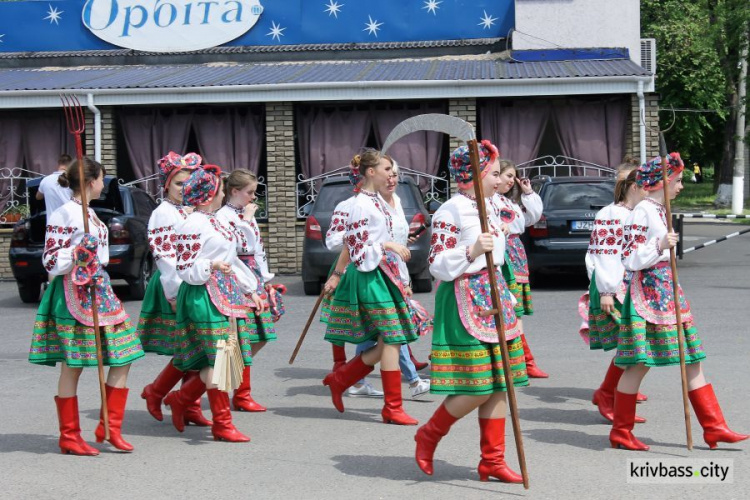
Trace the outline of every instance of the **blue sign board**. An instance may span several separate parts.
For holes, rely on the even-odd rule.
[[[69,51],[127,48],[160,52],[195,50],[217,46],[232,46],[388,42],[505,37],[514,25],[514,0],[50,0],[0,1],[0,52]]]

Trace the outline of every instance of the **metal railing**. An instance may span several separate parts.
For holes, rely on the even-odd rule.
[[[118,183],[123,186],[129,186],[136,187],[145,191],[151,195],[158,204],[163,200],[163,190],[159,180],[159,173],[150,175],[131,181],[126,182],[118,178]],[[267,185],[263,176],[257,176],[258,183],[256,191],[256,199],[255,203],[259,206],[256,212],[256,219],[260,221],[265,221],[268,217]]]
[[[0,224],[5,225],[12,225],[19,220],[28,216],[30,211],[30,205],[29,192],[26,181],[37,178],[44,176],[43,174],[18,167],[13,168],[9,167],[0,168]]]
[[[547,155],[517,165],[517,170],[520,177],[532,178],[538,175],[546,175],[552,177],[582,176],[601,177],[614,177],[616,173],[616,169],[611,167],[601,165],[574,158],[561,155],[553,156]]]
[[[695,219],[701,218],[710,219],[750,219],[750,215],[733,215],[729,214],[725,215],[694,213],[678,213],[672,215],[673,225],[674,231],[679,234],[679,240],[676,249],[676,254],[679,259],[683,259],[684,254],[705,248],[713,245],[750,232],[750,228],[746,228],[716,239],[707,241],[701,244],[688,248],[684,248],[684,218]]]
[[[296,186],[296,205],[297,217],[303,219],[307,218],[318,195],[321,187],[326,180],[338,177],[344,178],[348,177],[350,167],[346,166],[307,179],[303,174],[299,174]],[[428,206],[432,202],[444,203],[450,196],[450,177],[444,172],[438,175],[433,175],[418,171],[399,165],[398,167],[400,175],[410,177],[415,181],[423,196],[424,205]]]

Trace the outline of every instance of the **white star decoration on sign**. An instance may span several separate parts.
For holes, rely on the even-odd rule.
[[[497,19],[487,14],[485,9],[483,18],[479,19],[482,21],[477,25],[482,25],[484,30],[485,29],[490,29],[494,23]]]
[[[329,0],[329,4],[326,4],[326,8],[324,12],[328,12],[329,16],[333,15],[336,19],[337,18],[337,14],[341,11],[341,7],[345,6],[343,5],[345,4],[337,4],[339,3],[333,0]]]
[[[374,34],[377,38],[378,34],[377,33],[383,23],[378,23],[377,20],[373,20],[371,16],[372,15],[368,15],[369,21],[370,22],[366,23],[366,28],[362,30],[364,31],[368,31],[368,34]]]
[[[61,18],[61,14],[65,11],[58,11],[56,7],[54,7],[49,3],[49,9],[47,13],[48,15],[43,20],[49,20],[50,24],[54,23],[58,25]]]
[[[275,21],[272,21],[272,26],[271,31],[270,31],[265,35],[267,36],[271,36],[273,40],[274,39],[278,41],[280,41],[280,36],[284,36],[283,31],[288,28],[284,27],[283,29],[281,26],[276,24]]]
[[[436,16],[436,11],[439,7],[439,4],[443,2],[442,1],[432,0],[424,0],[424,4],[425,4],[422,8],[427,10],[429,12],[427,13],[432,13]]]
[[[0,43],[4,43],[3,42],[2,38],[6,35],[4,34],[0,34]]]

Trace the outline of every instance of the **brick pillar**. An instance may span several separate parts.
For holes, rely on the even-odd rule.
[[[658,154],[658,133],[650,129],[658,129],[659,125],[659,115],[658,111],[659,103],[659,98],[657,94],[645,94],[645,122],[647,126],[646,131],[646,158],[649,159]],[[625,148],[625,154],[629,154],[639,161],[640,157],[640,128],[641,120],[637,94],[631,94],[631,111],[628,120]]]
[[[114,109],[110,106],[97,106],[101,113],[101,160],[110,175],[120,175],[116,172],[117,164],[116,126]],[[93,113],[88,110],[86,112],[86,128],[85,147],[86,155],[92,158],[95,158],[95,140],[94,117]]]
[[[461,98],[459,99],[449,99],[449,106],[448,111],[449,115],[458,117],[472,124],[476,130],[477,122],[476,98]],[[450,152],[463,144],[460,140],[454,137],[450,137]]]
[[[266,104],[267,182],[269,223],[266,244],[270,267],[273,272],[281,274],[291,274],[298,273],[301,267],[297,257],[297,247],[299,243],[294,235],[296,234],[296,162],[294,154],[294,127],[293,104],[288,102]]]

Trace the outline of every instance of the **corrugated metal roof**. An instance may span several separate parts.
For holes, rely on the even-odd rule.
[[[63,90],[97,90],[183,88],[192,88],[286,84],[387,82],[404,81],[479,81],[603,77],[649,77],[650,73],[631,61],[622,59],[607,60],[519,62],[508,60],[482,59],[473,56],[441,59],[421,59],[354,61],[326,61],[283,63],[216,63],[185,65],[102,66],[51,68],[0,69],[0,91]]]

